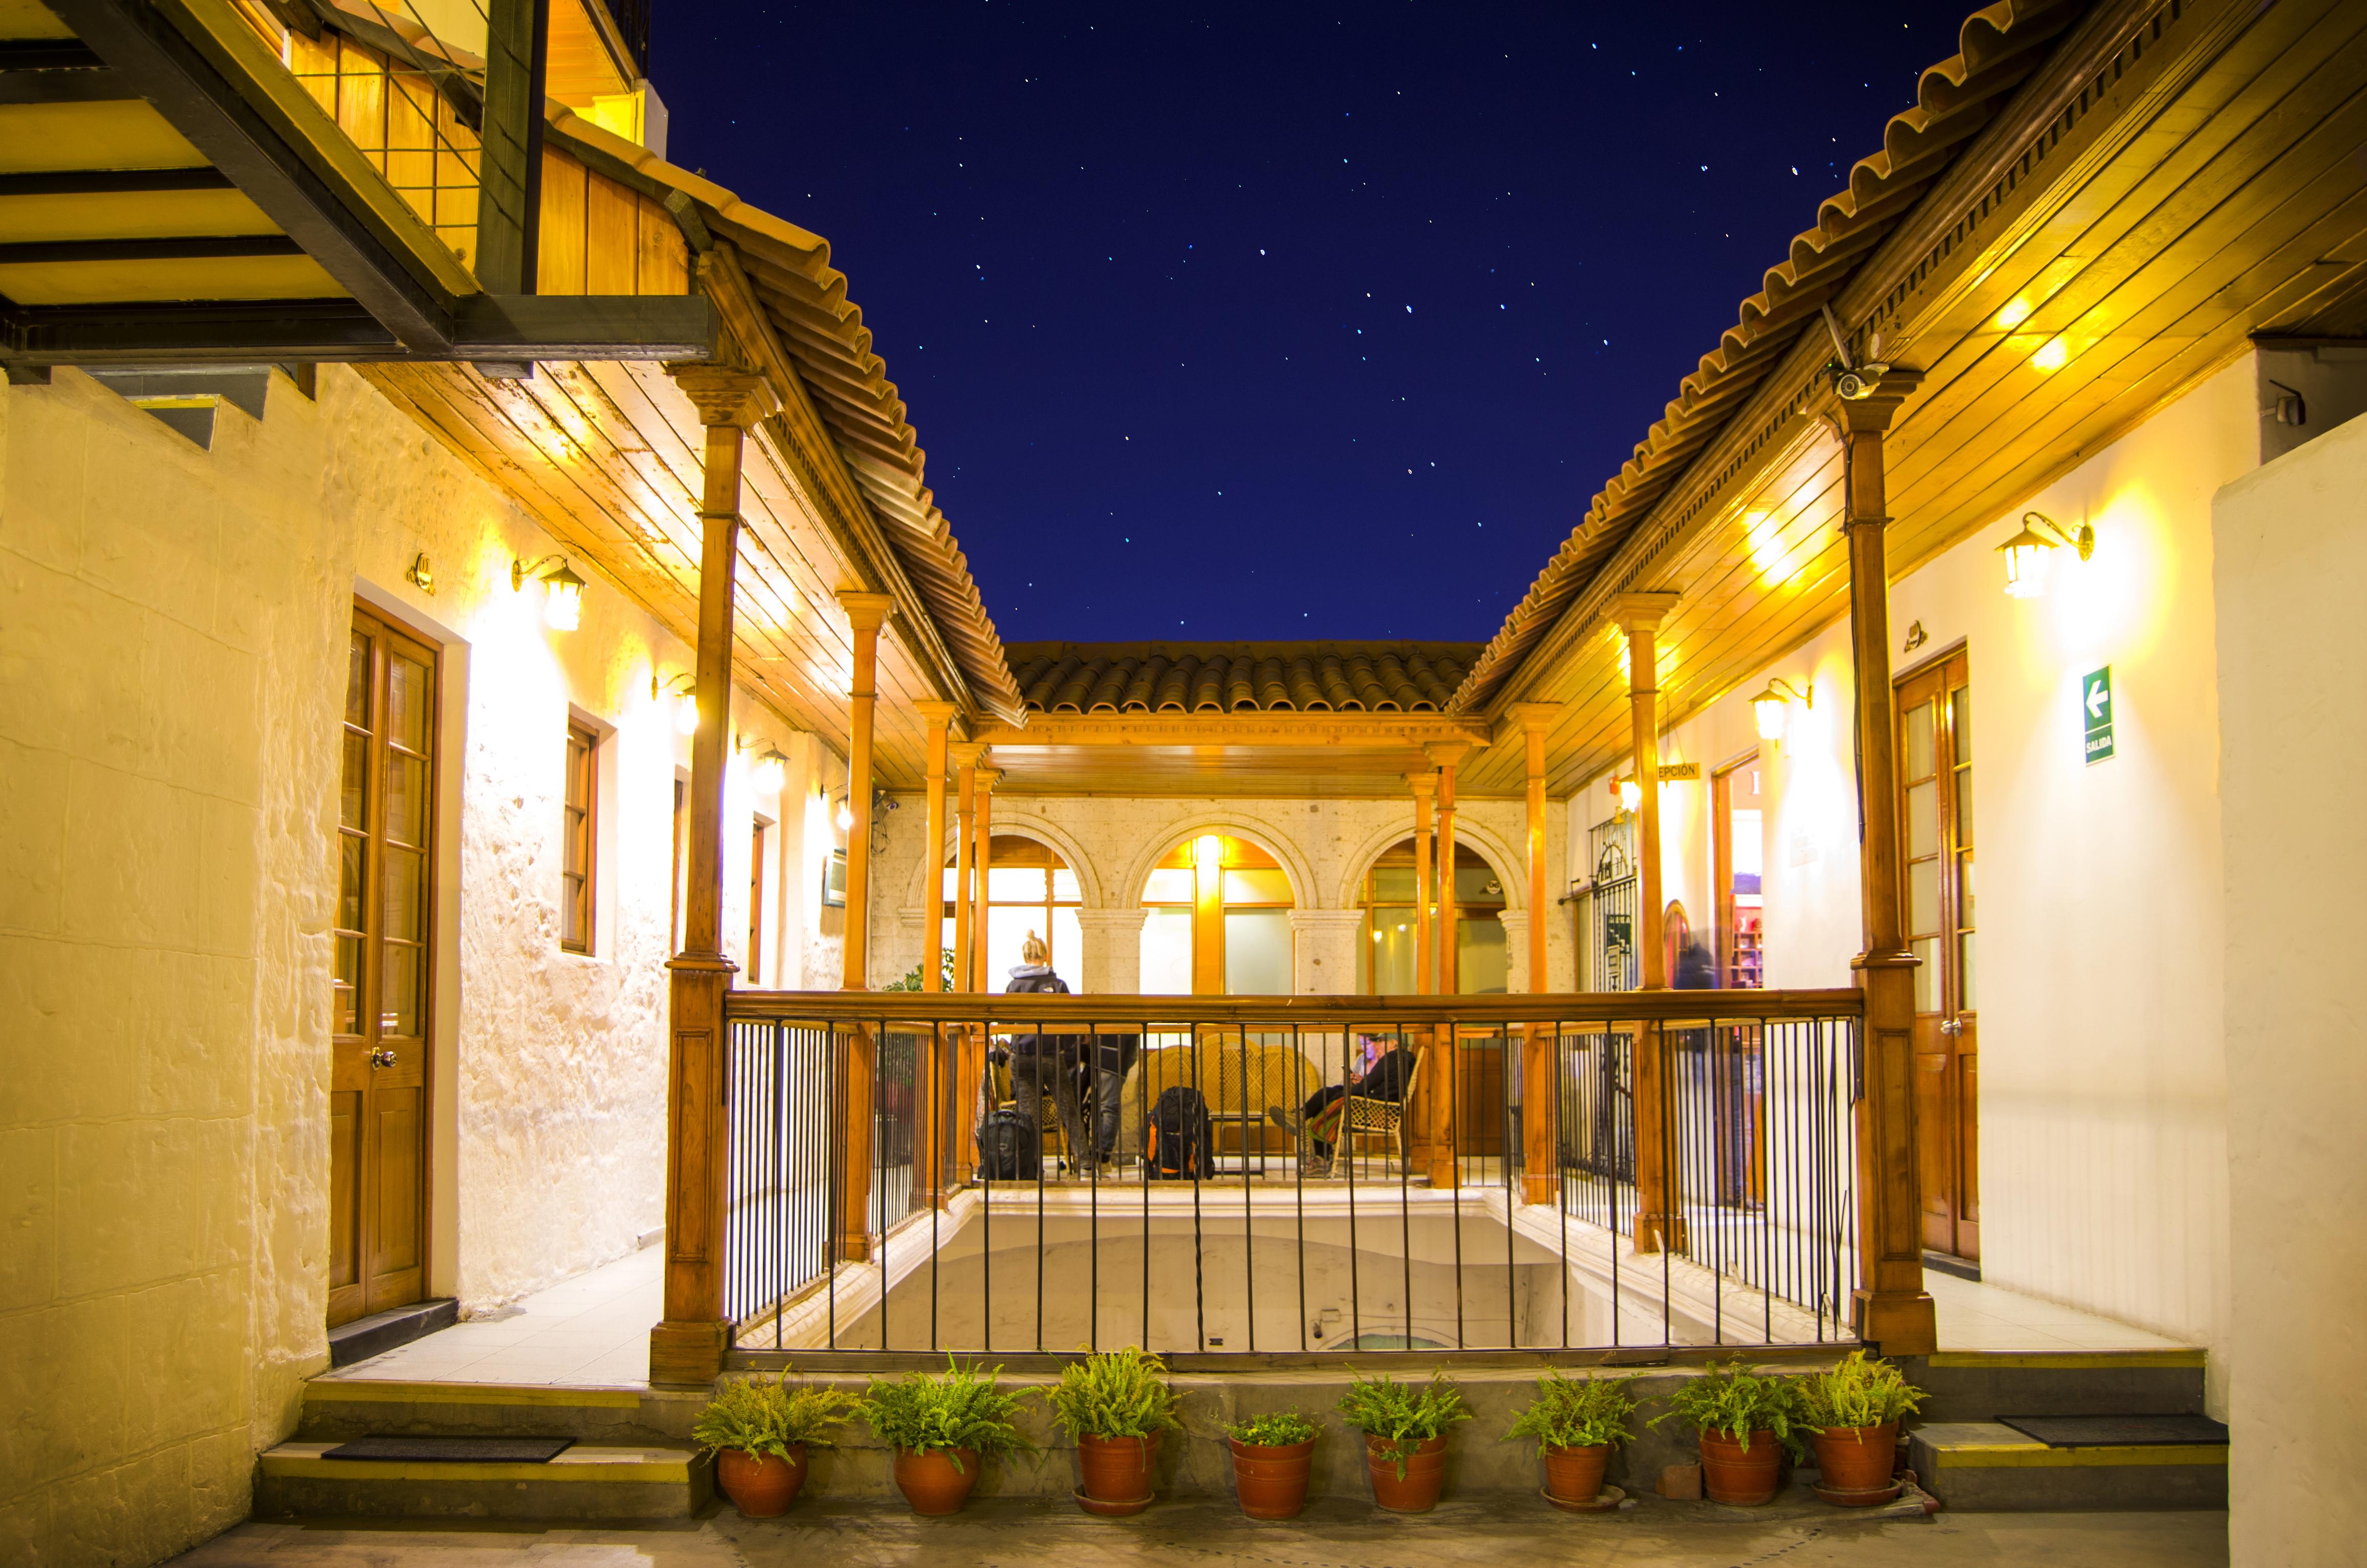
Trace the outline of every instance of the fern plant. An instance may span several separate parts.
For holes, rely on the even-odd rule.
[[[1541,1449],[1608,1445],[1633,1440],[1626,1424],[1637,1411],[1630,1386],[1634,1379],[1570,1378],[1553,1371],[1537,1380],[1537,1397],[1519,1415],[1505,1435],[1507,1438],[1526,1437],[1536,1440]]]
[[[1769,1431],[1795,1458],[1805,1457],[1805,1444],[1793,1428],[1805,1426],[1799,1378],[1761,1377],[1746,1370],[1739,1356],[1722,1369],[1713,1364],[1705,1376],[1686,1381],[1670,1398],[1670,1409],[1648,1423],[1655,1429],[1670,1419],[1678,1419],[1705,1434],[1716,1434],[1734,1438],[1747,1453],[1754,1434]]]
[[[1924,1392],[1908,1382],[1893,1364],[1856,1350],[1829,1370],[1808,1374],[1800,1380],[1803,1424],[1818,1433],[1884,1426],[1916,1412],[1924,1398]]]
[[[999,1369],[965,1368],[950,1357],[945,1374],[917,1372],[891,1381],[874,1376],[856,1410],[876,1437],[885,1445],[914,1453],[969,1449],[983,1458],[993,1458],[1035,1449],[1015,1424],[1020,1399],[999,1390]],[[957,1469],[962,1467],[958,1453],[951,1454]]]
[[[1229,1424],[1226,1429],[1229,1437],[1245,1446],[1266,1447],[1288,1447],[1313,1440],[1320,1434],[1316,1421],[1302,1413],[1286,1411],[1254,1416]]]
[[[1448,1425],[1472,1418],[1457,1390],[1438,1371],[1425,1383],[1399,1383],[1387,1372],[1370,1380],[1352,1373],[1352,1386],[1340,1399],[1337,1407],[1350,1426],[1381,1441],[1374,1450],[1395,1462],[1400,1480],[1407,1474],[1407,1460],[1414,1448],[1440,1435]]]
[[[768,1381],[759,1377],[724,1381],[693,1425],[692,1437],[707,1453],[733,1449],[786,1459],[796,1445],[829,1447],[826,1435],[844,1424],[857,1407],[855,1396],[841,1391],[813,1387],[788,1388],[784,1373]]]
[[[1099,1437],[1147,1437],[1179,1425],[1174,1415],[1176,1398],[1165,1381],[1166,1368],[1156,1356],[1132,1346],[1092,1356],[1063,1367],[1058,1386],[1046,1392],[1056,1423],[1074,1440],[1085,1436]]]

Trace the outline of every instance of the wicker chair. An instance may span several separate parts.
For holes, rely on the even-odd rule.
[[[1422,1070],[1428,1051],[1426,1047],[1416,1050],[1413,1067],[1402,1098],[1396,1101],[1361,1096],[1353,1092],[1344,1096],[1343,1125],[1340,1156],[1352,1158],[1362,1142],[1377,1138],[1394,1140],[1399,1159],[1410,1162],[1411,1112],[1423,1080]],[[1383,1149],[1385,1161],[1387,1153],[1386,1143]]]

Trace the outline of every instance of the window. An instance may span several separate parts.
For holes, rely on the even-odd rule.
[[[681,953],[684,944],[683,911],[686,889],[685,879],[688,825],[687,783],[677,777],[673,785],[672,848],[672,893],[670,921],[670,953]]]
[[[1047,941],[1051,968],[1074,989],[1081,989],[1081,892],[1076,874],[1051,847],[1024,836],[997,835],[991,840],[988,881],[989,909],[986,937],[990,984],[998,987],[1011,967],[1018,965],[1025,936],[1031,932]],[[956,869],[949,865],[943,872],[942,946],[950,950],[955,945]]]
[[[1415,845],[1410,837],[1378,857],[1367,873],[1365,889],[1364,989],[1369,994],[1402,994],[1414,993],[1418,976]],[[1485,859],[1465,843],[1455,845],[1456,918],[1456,989],[1463,994],[1502,994],[1507,988],[1508,961],[1504,928],[1499,917],[1506,901],[1502,883]]]
[[[761,984],[763,944],[763,914],[765,879],[764,875],[769,824],[760,818],[753,824],[751,846],[747,938],[745,950],[747,983],[753,986]]]
[[[599,737],[586,726],[572,722],[567,730],[563,817],[561,915],[561,946],[567,951],[588,954],[593,950],[594,930],[595,802],[595,759]]]
[[[1285,994],[1294,991],[1294,937],[1289,918],[1294,900],[1287,875],[1271,855],[1251,843],[1230,836],[1208,835],[1178,845],[1150,874],[1141,897],[1147,912],[1141,941],[1140,988],[1148,994]]]

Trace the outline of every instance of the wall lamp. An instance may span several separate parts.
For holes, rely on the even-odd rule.
[[[851,809],[851,797],[844,791],[836,792],[837,802],[832,819],[839,832],[850,831],[854,823],[854,815]]]
[[[1771,741],[1781,740],[1786,732],[1789,702],[1796,699],[1806,708],[1813,710],[1813,683],[1804,691],[1795,688],[1785,680],[1778,677],[1771,680],[1765,689],[1750,699],[1761,738]]]
[[[2039,512],[2025,512],[2021,530],[1996,549],[2005,557],[2007,595],[2019,599],[2043,597],[2055,554],[2059,548],[2070,547],[2083,562],[2091,557],[2096,540],[2092,527],[2083,522],[2075,532],[2067,530]],[[2047,530],[2042,534],[2033,524]]]
[[[786,785],[787,757],[768,742],[764,750],[752,760],[750,773],[751,783],[758,792],[777,794]],[[750,744],[743,737],[740,743],[740,749],[744,752]]]
[[[653,703],[670,699],[674,704],[675,727],[681,734],[689,735],[696,733],[700,722],[695,677],[690,672],[682,672],[672,677],[663,678],[656,673],[652,674],[651,691]]]
[[[529,562],[521,558],[513,560],[513,591],[522,591],[527,579],[538,577],[544,585],[546,596],[544,615],[547,625],[557,631],[574,631],[579,626],[582,595],[586,581],[572,572],[564,554],[550,554]]]
[[[1615,788],[1623,810],[1631,814],[1639,811],[1642,799],[1641,785],[1634,777],[1618,779]]]

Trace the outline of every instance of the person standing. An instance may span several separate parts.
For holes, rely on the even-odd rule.
[[[1071,1168],[1089,1171],[1094,1163],[1095,1146],[1085,1135],[1079,1101],[1078,1082],[1083,1037],[1031,1030],[1011,1040],[1013,1091],[1022,1114],[1032,1121],[1039,1119],[1041,1101],[1048,1090],[1051,1095]],[[1048,945],[1031,929],[1023,940],[1020,964],[1011,969],[1005,993],[1070,994],[1070,986],[1050,968]]]

